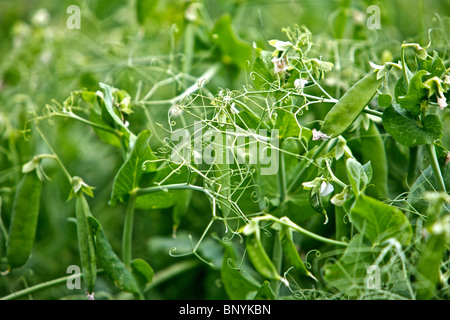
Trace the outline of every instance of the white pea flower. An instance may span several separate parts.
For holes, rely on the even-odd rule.
[[[314,141],[321,140],[326,141],[331,138],[331,137],[323,133],[322,132],[315,129],[313,129],[312,132],[312,140]]]
[[[270,40],[269,43],[272,46],[276,48],[276,50],[281,51],[285,51],[289,49],[289,48],[293,46],[293,45],[291,42],[287,41],[274,40]]]
[[[174,105],[170,107],[169,112],[173,117],[178,117],[182,112],[183,111],[181,106],[177,105]]]
[[[98,90],[96,92],[96,96],[100,97],[103,101],[104,97],[104,96],[102,92]]]
[[[333,192],[334,190],[334,188],[332,184],[325,181],[323,181],[320,188],[320,192],[321,196],[326,196]]]
[[[441,110],[442,110],[447,107],[448,103],[447,105],[446,98],[442,92],[439,92],[437,99],[438,106],[439,106]]]
[[[286,59],[283,57],[277,58],[279,57],[275,57],[271,60],[274,65],[274,72],[277,73],[284,73],[287,69],[288,71],[288,64],[286,63]]]
[[[305,86],[308,82],[308,80],[302,79],[297,79],[294,81],[294,85],[295,89],[302,91]]]

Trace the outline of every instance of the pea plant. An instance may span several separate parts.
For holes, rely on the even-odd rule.
[[[26,138],[42,140],[47,150],[37,153],[22,166],[22,177],[15,193],[9,230],[1,226],[7,241],[5,277],[30,260],[37,226],[42,187],[53,183],[43,164],[55,161],[70,186],[66,206],[73,206],[75,215],[68,219],[76,225],[76,239],[72,239],[78,252],[84,291],[88,299],[94,299],[99,287],[106,291],[103,279],[127,298],[146,299],[151,291],[158,257],[146,255],[135,240],[141,229],[135,222],[138,213],[161,209],[172,225],[171,236],[176,240],[182,230],[188,232],[183,248],[175,246],[165,253],[175,259],[193,257],[206,268],[218,271],[221,285],[230,299],[448,299],[450,271],[448,247],[450,243],[449,197],[446,191],[450,186],[449,152],[442,143],[444,128],[442,123],[450,91],[450,71],[445,54],[407,41],[398,47],[399,61],[384,61],[379,64],[367,60],[364,74],[341,94],[327,86],[327,77],[336,65],[324,59],[317,49],[312,33],[305,27],[295,26],[283,29],[285,39],[268,39],[265,46],[246,46],[234,35],[228,16],[216,22],[213,32],[223,61],[247,55],[248,61],[234,61],[235,65],[249,71],[241,88],[210,88],[209,83],[223,66],[219,63],[213,64],[182,93],[166,100],[154,100],[153,95],[167,83],[181,81],[176,74],[160,82],[145,93],[138,83],[136,96],[102,81],[96,90],[81,89],[70,92],[63,102],[54,101],[28,120],[24,131]],[[114,218],[122,221],[120,250],[109,238],[110,231],[92,206],[98,189],[88,184],[89,179],[69,170],[48,137],[57,134],[51,127],[62,120],[79,123],[86,134],[94,132],[97,139],[119,154],[122,162],[111,175],[108,206],[117,207],[124,215]],[[392,189],[390,159],[397,155],[405,157],[407,170],[402,194]],[[197,214],[198,208],[205,211],[198,222],[204,230],[198,238],[189,234],[190,226],[182,223],[188,216]],[[3,297],[9,300],[50,286],[63,285],[66,277]],[[165,123],[153,121],[149,109],[164,105]]]

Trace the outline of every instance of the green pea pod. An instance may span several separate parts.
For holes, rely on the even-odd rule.
[[[31,253],[35,237],[38,219],[41,193],[42,187],[42,182],[38,177],[35,171],[25,174],[19,183],[13,204],[12,213],[12,217],[9,234],[9,239],[7,249],[7,259],[10,268],[18,268],[25,264]]]
[[[340,135],[348,129],[375,95],[382,83],[382,78],[377,80],[377,73],[372,72],[353,85],[339,100],[326,115],[322,127],[320,131],[330,137],[334,138]]]
[[[246,230],[244,227],[244,234],[246,234],[246,250],[250,260],[257,272],[267,279],[281,281],[285,281],[285,279],[280,276],[276,268],[273,263],[270,259],[265,250],[261,242],[260,235],[260,230],[257,222],[251,221]]]
[[[282,224],[279,234],[284,253],[287,259],[294,267],[297,271],[304,275],[308,276],[317,281],[313,274],[307,269],[302,260],[296,248],[292,238],[292,229]],[[285,220],[282,217],[281,220]]]
[[[384,143],[375,123],[371,122],[367,131],[362,127],[360,132],[361,136],[361,151],[364,164],[370,161],[373,171],[372,179],[371,183],[376,187],[367,189],[367,194],[376,198],[384,197],[388,197],[389,194],[388,189],[388,174],[387,167],[388,169],[387,158]]]
[[[96,261],[94,239],[89,225],[88,218],[91,214],[88,204],[82,191],[76,194],[76,208],[77,230],[78,244],[84,282],[87,284],[89,294],[92,294],[95,288],[96,276]]]
[[[104,273],[111,279],[115,286],[124,291],[136,294],[140,293],[138,286],[132,274],[131,270],[128,269],[118,257],[113,250],[100,224],[93,216],[89,216],[88,219],[95,236],[95,246],[99,265],[104,269]]]

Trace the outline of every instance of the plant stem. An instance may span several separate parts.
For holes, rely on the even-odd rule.
[[[80,277],[82,276],[81,272],[80,274],[71,275],[52,280],[45,282],[39,284],[34,286],[23,289],[24,290],[17,291],[9,295],[0,298],[0,300],[11,300],[16,299],[35,292],[58,285],[62,284],[68,280],[69,278],[78,277],[76,276]]]
[[[291,228],[296,231],[300,233],[322,242],[334,245],[347,247],[348,243],[327,238],[321,236],[307,230],[299,226],[286,217],[283,218],[285,219],[280,219],[274,216],[270,215],[266,215],[257,217],[252,220],[254,220],[258,221],[263,220],[268,220],[273,221]]]
[[[39,134],[44,142],[47,146],[51,152],[54,156],[55,159],[58,163],[63,171],[63,172],[67,178],[70,184],[72,184],[72,177],[64,165],[61,160],[53,149],[43,133],[42,132],[36,124],[36,129]]]
[[[132,234],[133,228],[134,208],[136,197],[136,193],[132,192],[130,195],[125,217],[123,234],[122,249],[123,261],[126,267],[130,267],[132,258]]]
[[[383,116],[383,112],[377,111],[366,107],[366,108],[363,109],[363,112],[371,115],[377,116],[381,118]]]
[[[411,186],[415,180],[416,176],[416,171],[417,163],[419,148],[418,146],[414,146],[409,149],[409,160],[407,178],[407,182],[409,186]]]
[[[278,170],[278,180],[280,196],[279,201],[280,201],[280,205],[284,202],[287,193],[286,188],[286,180],[285,163],[284,159],[285,160],[284,154],[285,153],[281,152],[279,159],[280,162]]]
[[[147,285],[143,291],[145,293],[167,280],[172,278],[198,265],[200,263],[196,260],[189,260],[187,261],[183,261],[172,265],[160,271],[156,272],[153,278],[153,281]]]
[[[437,185],[439,191],[446,192],[445,182],[444,182],[436,154],[434,146],[431,142],[430,144],[426,144],[426,146],[430,159],[431,165],[433,172]]]

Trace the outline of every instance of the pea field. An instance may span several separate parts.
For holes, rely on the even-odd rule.
[[[293,300],[401,300],[450,300],[450,129],[450,1],[435,0],[228,0],[137,0],[123,1],[89,0],[0,0],[0,300]]]

